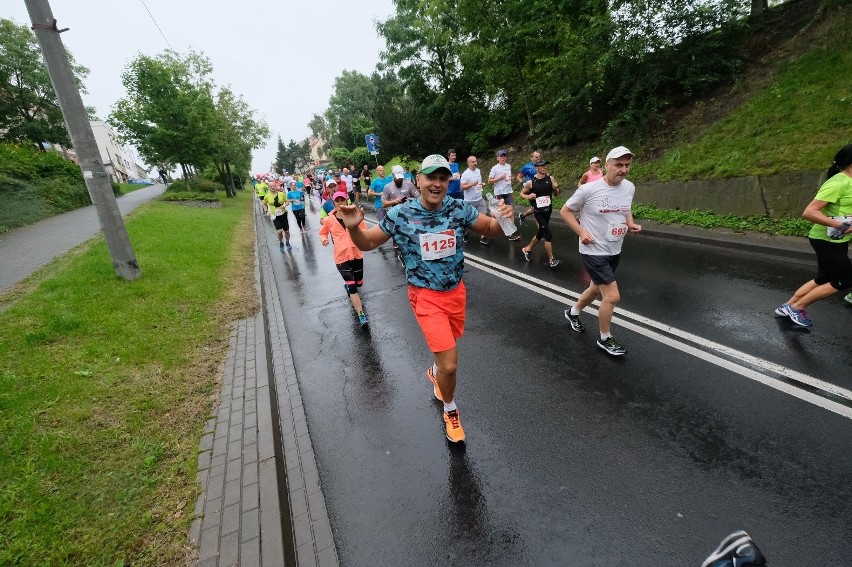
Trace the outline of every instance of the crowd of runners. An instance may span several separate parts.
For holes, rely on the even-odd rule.
[[[305,187],[314,187],[322,207],[319,236],[323,245],[333,243],[335,263],[361,327],[370,323],[358,291],[364,280],[363,253],[391,241],[405,268],[409,302],[435,360],[425,373],[436,399],[443,403],[446,435],[451,442],[461,442],[466,438],[455,399],[458,359],[457,340],[463,335],[466,312],[466,291],[463,280],[463,245],[469,241],[468,231],[478,234],[484,247],[501,235],[514,243],[522,238],[515,225],[513,179],[521,185],[520,194],[531,206],[516,216],[521,225],[532,215],[537,227],[536,235],[520,249],[528,263],[536,246],[542,241],[551,269],[561,264],[554,256],[550,226],[554,198],[562,191],[538,150],[513,178],[505,149],[496,151],[497,162],[484,177],[475,155],[467,156],[466,170],[460,173],[453,148],[445,155],[429,155],[416,172],[396,164],[387,177],[384,166],[378,165],[373,176],[366,166],[354,176],[350,167],[315,179],[278,176],[257,179],[256,188],[263,211],[275,226],[282,252],[291,249],[286,207],[290,207],[302,233],[306,230],[304,215]],[[623,356],[627,350],[611,334],[612,315],[620,297],[616,273],[625,236],[642,231],[631,215],[635,186],[627,178],[635,155],[622,145],[609,151],[604,160],[593,156],[576,189],[558,213],[578,238],[578,254],[591,283],[564,313],[571,330],[580,333],[586,331],[580,313],[599,298],[597,345],[612,356]],[[775,313],[801,326],[813,325],[804,310],[811,303],[852,287],[852,265],[848,257],[848,242],[852,237],[852,144],[838,151],[824,185],[802,215],[815,224],[808,237],[818,257],[817,276],[799,288]],[[377,224],[368,228],[361,203],[364,190],[374,206]],[[483,193],[486,184],[493,193]]]

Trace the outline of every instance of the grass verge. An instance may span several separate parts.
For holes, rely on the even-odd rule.
[[[198,488],[195,476],[198,440],[218,394],[216,386],[225,357],[231,321],[247,317],[258,308],[253,279],[253,235],[250,193],[227,200],[222,208],[189,208],[158,202],[146,206],[126,223],[144,276],[133,283],[117,279],[101,239],[41,280],[0,315],[0,565],[184,565],[187,558],[186,537]]]

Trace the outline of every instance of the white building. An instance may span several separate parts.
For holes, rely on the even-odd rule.
[[[102,120],[89,121],[96,140],[102,162],[107,172],[115,183],[122,183],[134,178],[148,178],[148,170],[138,164],[134,149],[121,146],[115,133],[109,125]]]

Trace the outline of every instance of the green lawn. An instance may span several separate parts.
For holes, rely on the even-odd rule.
[[[126,223],[144,276],[132,283],[117,279],[102,240],[34,276],[0,314],[0,565],[184,565],[185,543],[197,492],[195,471],[199,438],[217,392],[215,376],[225,354],[231,321],[247,316],[256,306],[253,278],[251,194],[243,193],[220,208],[193,208],[158,201],[145,206]]]

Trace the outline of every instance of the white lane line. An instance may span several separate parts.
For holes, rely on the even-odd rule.
[[[852,400],[852,392],[840,387],[785,367],[660,323],[622,309],[616,308],[616,314],[631,318],[645,325],[675,336],[698,345],[697,347],[679,341],[655,331],[631,322],[621,317],[613,316],[613,322],[656,341],[803,400],[848,418],[852,420],[852,408],[846,406],[762,373],[702,349],[706,349],[743,360],[755,366],[841,398]],[[579,294],[534,277],[523,274],[470,254],[465,254],[465,258],[472,260],[469,265],[561,303],[565,302],[565,295],[576,299]],[[588,307],[587,311],[597,316],[598,310]],[[510,275],[503,272],[509,272],[518,276]],[[494,266],[500,270],[494,269],[488,266]],[[555,293],[547,289],[559,292]]]

